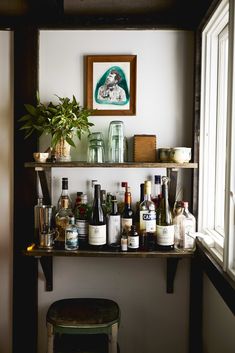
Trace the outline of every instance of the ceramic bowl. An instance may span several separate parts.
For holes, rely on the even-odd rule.
[[[173,147],[175,148],[171,148],[170,155],[171,162],[172,161],[176,163],[188,163],[191,159],[191,148],[185,147]]]
[[[170,154],[171,148],[159,148],[158,151],[158,159],[162,162],[169,162],[170,160]]]
[[[35,152],[34,154],[33,152],[33,157],[36,162],[45,163],[48,157],[49,157],[49,153],[47,153]]]

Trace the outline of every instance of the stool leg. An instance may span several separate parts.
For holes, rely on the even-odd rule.
[[[47,353],[54,353],[54,340],[53,325],[49,323],[47,323]]]
[[[118,323],[114,323],[116,324],[112,325],[111,332],[111,334],[109,334],[109,345],[108,349],[109,348],[108,352],[111,353],[117,353],[117,344],[118,328]]]

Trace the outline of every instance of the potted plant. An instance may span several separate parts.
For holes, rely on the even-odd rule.
[[[41,103],[37,92],[37,101],[36,106],[29,104],[24,104],[27,113],[18,120],[24,123],[20,129],[25,131],[25,138],[28,138],[32,133],[36,132],[39,138],[44,133],[47,135],[51,135],[51,147],[54,152],[56,158],[60,161],[67,161],[71,160],[70,151],[71,146],[75,147],[74,137],[77,136],[80,140],[83,133],[90,133],[90,127],[95,124],[89,122],[88,117],[91,115],[92,111],[81,106],[77,101],[74,94],[71,101],[68,97],[63,98],[56,95],[58,102],[46,104]]]

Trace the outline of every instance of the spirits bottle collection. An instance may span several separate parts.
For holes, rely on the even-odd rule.
[[[154,178],[154,187],[152,188],[151,181],[147,180],[140,184],[140,198],[134,208],[132,204],[131,189],[127,182],[121,183],[123,190],[114,195],[102,189],[97,180],[93,180],[89,198],[84,192],[78,192],[73,206],[69,191],[68,178],[62,178],[62,187],[55,214],[48,231],[45,228],[44,220],[40,220],[40,208],[43,208],[43,200],[39,199],[35,209],[35,243],[42,248],[48,248],[45,236],[54,227],[54,234],[49,240],[50,248],[54,247],[70,251],[79,249],[84,250],[94,250],[99,251],[104,250],[129,252],[140,251],[154,251],[158,250],[167,251],[174,249],[188,250],[194,248],[196,227],[195,217],[189,211],[187,201],[176,201],[172,211],[170,207],[168,197],[168,189],[169,177],[157,175]]]

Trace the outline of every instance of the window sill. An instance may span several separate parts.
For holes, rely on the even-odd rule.
[[[196,240],[196,247],[195,256],[203,270],[207,275],[227,305],[235,316],[235,283],[223,270],[222,266],[214,256],[216,252],[211,250],[208,246],[204,245],[203,241],[198,238]]]

